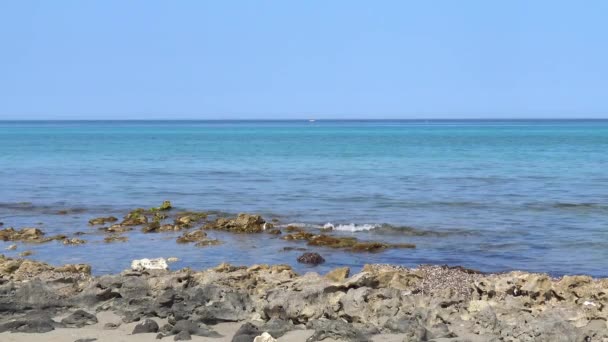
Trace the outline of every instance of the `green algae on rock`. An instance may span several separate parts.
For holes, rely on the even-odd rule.
[[[148,219],[146,215],[145,214],[145,210],[141,208],[139,208],[130,212],[125,216],[123,221],[119,224],[125,226],[133,226],[142,225],[148,223]]]
[[[151,212],[158,211],[166,211],[172,209],[172,205],[170,201],[166,200],[158,207],[149,208]]]

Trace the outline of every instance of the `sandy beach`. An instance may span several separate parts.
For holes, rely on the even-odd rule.
[[[138,342],[151,341],[156,339],[157,333],[130,334],[137,323],[122,324],[117,328],[112,330],[104,329],[105,323],[120,323],[121,319],[119,316],[108,312],[101,312],[97,314],[99,323],[77,329],[59,328],[47,333],[42,334],[20,333],[0,333],[0,340],[8,342],[20,342],[39,341],[58,342],[96,339],[96,341],[103,342]],[[196,336],[192,336],[192,341],[202,341],[231,342],[233,336],[242,324],[238,323],[220,323],[214,326],[214,330],[221,334],[221,337],[212,338]],[[288,332],[278,340],[282,341],[305,342],[314,332],[313,330],[302,329]],[[377,342],[399,342],[403,341],[405,334],[383,334],[372,337],[372,341]],[[166,323],[166,320],[156,319],[157,323],[162,324]],[[323,340],[328,342],[339,341],[331,338]]]

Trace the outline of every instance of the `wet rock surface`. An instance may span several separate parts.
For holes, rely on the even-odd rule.
[[[235,218],[217,218],[215,221],[207,223],[204,227],[204,229],[229,231],[235,233],[259,233],[264,231],[266,222],[260,215],[256,215],[241,213]]]
[[[126,242],[128,241],[128,237],[114,234],[107,236],[104,238],[104,242],[106,243],[121,242]]]
[[[248,267],[225,264],[204,271],[128,270],[120,274],[91,277],[85,265],[54,266],[29,260],[0,257],[0,331],[32,332],[43,333],[59,327],[77,326],[94,322],[93,315],[106,310],[118,314],[124,322],[139,322],[133,332],[152,332],[179,340],[195,336],[218,337],[212,325],[223,322],[240,322],[242,328],[232,337],[232,341],[252,341],[265,332],[278,339],[290,330],[307,328],[314,331],[308,341],[317,341],[329,338],[351,341],[367,341],[380,333],[400,334],[407,341],[465,341],[472,336],[484,341],[602,341],[608,339],[608,293],[608,279],[596,279],[585,276],[567,276],[555,279],[546,275],[517,272],[501,274],[481,274],[467,269],[438,266],[421,266],[413,269],[387,265],[366,265],[361,272],[351,275],[344,269],[333,270],[331,275],[321,275],[311,272],[299,276],[287,265],[255,265]],[[164,319],[168,323],[161,328],[153,319]],[[65,317],[63,321],[51,319],[58,316]]]
[[[308,246],[318,246],[342,249],[353,252],[377,252],[391,248],[416,248],[415,244],[409,244],[405,243],[399,244],[394,244],[382,242],[368,241],[360,241],[354,237],[338,237],[325,234],[315,234],[313,233],[294,226],[288,226],[286,230],[292,232],[282,237],[282,239],[290,241],[307,241]]]
[[[66,238],[68,239],[64,239],[62,243],[65,245],[81,245],[86,243],[86,241],[82,239],[74,238]]]
[[[207,246],[218,245],[222,242],[216,239],[212,239],[208,237],[206,232],[201,229],[193,231],[186,232],[181,236],[176,239],[176,243],[195,243],[196,246],[201,247]]]
[[[32,243],[43,243],[58,240],[63,240],[67,238],[67,236],[63,235],[46,236],[46,234],[41,230],[37,228],[23,228],[17,230],[11,227],[0,230],[0,240],[7,241],[18,241]]]
[[[113,216],[110,216],[106,217],[99,217],[91,219],[88,221],[90,225],[103,225],[107,223],[112,223],[118,221],[118,218],[117,218]]]
[[[325,260],[320,254],[316,253],[305,253],[300,256],[297,259],[298,262],[308,264],[317,265],[325,262]]]

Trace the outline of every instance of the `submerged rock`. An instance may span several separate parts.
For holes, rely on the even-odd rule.
[[[103,230],[108,233],[122,233],[127,232],[133,230],[133,228],[132,227],[120,224],[116,224],[106,228],[100,228]]]
[[[347,248],[352,247],[357,244],[357,239],[353,237],[334,237],[322,234],[320,235],[315,235],[308,239],[308,245],[315,246],[324,246],[334,248]]]
[[[20,257],[26,257],[34,254],[34,251],[29,250],[25,250],[27,251],[24,251],[20,253],[19,254]]]
[[[196,242],[195,245],[197,247],[201,247],[214,246],[222,244],[223,243],[219,240],[215,239],[206,239]]]
[[[296,240],[308,240],[315,236],[314,235],[314,234],[307,232],[301,231],[293,233],[289,234],[288,234],[282,237],[283,240],[293,241]]]
[[[129,237],[117,235],[111,235],[106,237],[105,236],[104,241],[105,243],[120,242],[127,242]]]
[[[303,263],[317,265],[325,262],[325,260],[322,256],[317,253],[305,253],[298,257],[297,260],[298,262]]]
[[[416,248],[416,245],[412,244],[391,244],[379,242],[358,242],[349,249],[354,252],[375,252],[390,248],[405,248],[409,249],[412,248]]]
[[[168,270],[168,265],[165,259],[163,258],[150,259],[144,258],[145,259],[133,260],[131,264],[131,269],[136,271],[151,270]]]
[[[86,243],[86,241],[81,239],[76,238],[72,238],[70,239],[64,239],[63,242],[64,245],[81,245]]]
[[[282,251],[305,251],[308,249],[301,247],[295,247],[287,246],[282,248]]]
[[[117,221],[119,220],[115,217],[113,216],[109,216],[107,217],[100,217],[94,218],[88,221],[89,224],[92,225],[103,225],[107,223],[112,223]]]
[[[187,228],[184,226],[182,226],[174,224],[164,224],[162,225],[158,222],[155,221],[148,224],[143,228],[142,227],[142,232],[147,233],[168,232],[174,231],[178,231]]]
[[[235,233],[259,233],[263,231],[265,222],[263,218],[259,215],[254,215],[242,213],[235,218],[230,219],[226,218],[219,218],[214,221],[209,223],[204,226],[204,229],[224,230]]]
[[[307,245],[314,246],[319,246],[343,249],[354,252],[375,252],[390,248],[415,248],[415,244],[395,244],[371,241],[360,241],[356,238],[352,237],[337,237],[324,234],[315,235],[315,234],[301,230],[291,229],[296,231],[283,237],[283,239],[292,241],[297,240],[303,240],[308,241]]]
[[[218,245],[222,242],[216,239],[212,239],[208,238],[206,233],[201,229],[198,230],[184,233],[183,235],[177,238],[176,243],[188,243],[195,242],[195,246],[199,247],[203,247],[207,246]]]

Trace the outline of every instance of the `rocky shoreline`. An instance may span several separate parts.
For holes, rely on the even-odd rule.
[[[133,260],[130,269],[118,274],[91,276],[91,266],[84,264],[53,266],[42,262],[1,255],[0,260],[0,341],[93,341],[82,334],[94,332],[89,327],[100,328],[93,339],[133,341],[159,339],[187,340],[192,339],[241,342],[310,341],[608,341],[608,278],[596,279],[586,276],[568,276],[553,278],[547,275],[522,272],[485,274],[461,267],[435,266],[428,265],[411,268],[389,265],[367,264],[359,273],[351,275],[350,268],[340,267],[324,274],[296,272],[290,265],[258,265],[236,266],[224,263],[216,267],[197,271],[187,268],[170,271],[167,264],[175,258]],[[259,215],[245,213],[231,216],[199,211],[175,211],[168,200],[156,208],[131,210],[121,219],[111,216],[92,218],[87,222],[94,232],[75,232],[72,236],[47,234],[39,228],[0,228],[0,239],[11,244],[7,249],[15,250],[17,246],[58,242],[66,246],[87,244],[86,235],[103,234],[103,243],[127,242],[127,234],[137,228],[144,234],[174,233],[175,244],[208,248],[225,243],[215,237],[218,232],[233,234],[262,234],[290,245],[282,249],[303,252],[296,262],[315,265],[326,262],[323,256],[307,248],[322,248],[366,255],[391,249],[414,249],[415,244],[364,240],[336,233],[331,227],[311,229],[280,223],[278,219],[267,221]],[[70,332],[53,339],[49,338],[59,330]],[[20,256],[31,255],[30,251],[23,251]],[[103,320],[109,314],[114,320]]]
[[[121,320],[106,324],[102,329],[113,330],[121,325],[134,324],[133,331],[124,331],[125,341],[145,333],[150,335],[147,339],[186,340],[199,337],[238,342],[252,341],[299,340],[290,334],[299,331],[307,332],[302,340],[387,341],[608,341],[608,279],[596,279],[586,276],[568,276],[553,278],[546,275],[518,272],[499,274],[483,274],[460,267],[422,266],[412,269],[388,265],[366,265],[360,273],[350,275],[349,268],[339,268],[323,275],[312,272],[297,275],[289,265],[267,265],[237,266],[222,264],[214,268],[200,271],[185,269],[172,271],[141,268],[113,275],[91,276],[89,266],[81,264],[56,267],[27,259],[14,259],[2,256],[0,260],[0,340],[28,332],[28,338],[14,341],[37,341],[57,329],[76,330],[98,323],[98,316],[111,312]],[[228,322],[236,325],[231,337],[218,332],[216,328]]]

